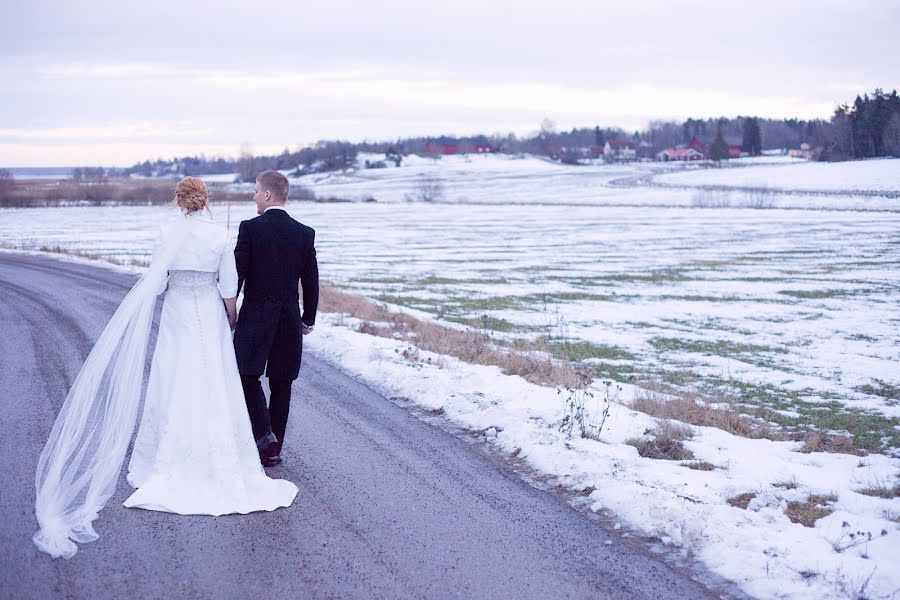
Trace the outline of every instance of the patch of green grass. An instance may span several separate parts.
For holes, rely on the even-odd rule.
[[[429,298],[424,298],[408,295],[382,294],[375,297],[375,300],[388,303],[422,310],[433,313],[437,313],[438,305],[437,300]]]
[[[853,334],[846,337],[846,339],[854,341],[875,342],[877,341],[877,338],[863,334]]]
[[[499,296],[479,297],[456,295],[442,301],[441,302],[458,314],[475,314],[484,311],[520,310],[526,306],[528,299],[520,296]]]
[[[726,340],[697,340],[668,337],[654,337],[648,341],[657,351],[674,351],[694,353],[710,356],[733,357],[739,357],[743,355],[765,353],[787,353],[785,349],[776,347],[734,342]]]
[[[408,283],[408,279],[392,277],[357,276],[349,279],[347,283],[363,283],[368,284],[391,285],[399,285]]]
[[[747,298],[736,296],[714,296],[692,295],[662,295],[654,297],[655,299],[662,300],[682,301],[701,302],[715,303],[720,302],[748,302]],[[770,300],[762,300],[754,299],[753,302],[773,302]]]
[[[692,320],[672,318],[666,318],[661,320],[666,324],[672,324],[677,325],[683,328],[687,331],[714,330],[721,331],[743,335],[751,335],[755,332],[745,329],[735,328],[729,322],[710,318],[699,320]]]
[[[591,363],[588,367],[590,372],[594,373],[597,378],[612,379],[616,381],[629,381],[633,377],[634,371],[634,367],[630,365],[613,364],[604,362]]]
[[[811,389],[793,390],[779,387],[768,383],[756,384],[734,379],[708,377],[703,379],[701,387],[705,394],[712,396],[731,395],[742,412],[764,420],[776,426],[784,433],[801,435],[810,432],[829,433],[844,432],[851,437],[855,447],[872,452],[881,452],[900,447],[900,418],[886,416],[880,412],[845,406],[837,394],[818,392]],[[822,402],[814,402],[804,399],[813,396],[827,399]],[[797,415],[787,414],[778,411],[788,411]]]
[[[893,401],[900,401],[900,386],[892,383],[886,382],[880,379],[873,379],[871,383],[853,388],[862,393],[878,396]]]
[[[457,317],[449,317],[448,320],[479,329],[498,332],[506,333],[526,331],[530,329],[512,323],[504,319],[484,314],[477,318]]]
[[[413,285],[420,287],[434,285],[455,285],[478,284],[504,284],[508,282],[505,278],[467,278],[463,279],[455,278],[448,278],[431,275],[413,283]]]
[[[561,358],[566,358],[578,362],[590,359],[625,361],[634,361],[638,359],[635,355],[620,347],[601,344],[578,340],[548,340],[548,346],[554,355]]]
[[[847,290],[825,289],[820,290],[783,290],[778,292],[779,294],[799,299],[820,299],[842,297],[848,295]]]
[[[662,369],[653,373],[649,379],[657,378],[664,383],[679,388],[695,384],[701,379],[700,375],[688,368],[680,369]]]
[[[557,292],[539,296],[542,303],[568,302],[577,301],[621,301],[623,296],[617,295],[599,294],[587,292]],[[535,296],[529,296],[530,300]]]
[[[670,268],[647,272],[636,272],[618,273],[602,275],[596,277],[597,281],[624,283],[644,283],[661,284],[675,282],[684,282],[697,280],[696,278],[685,275],[682,269],[676,268]]]

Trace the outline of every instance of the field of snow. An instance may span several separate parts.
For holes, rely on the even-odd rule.
[[[486,155],[448,156],[438,159],[408,156],[399,168],[388,162],[388,168],[365,169],[365,161],[384,160],[380,154],[359,155],[356,168],[347,171],[307,175],[291,180],[312,189],[318,197],[357,201],[373,200],[382,203],[402,203],[421,200],[426,193],[439,202],[473,204],[531,204],[625,206],[760,206],[759,192],[752,190],[745,193],[737,188],[722,192],[711,203],[695,190],[645,186],[644,178],[667,183],[667,177],[696,177],[714,171],[729,176],[774,170],[789,180],[794,169],[819,168],[814,164],[782,156],[746,158],[731,161],[732,168],[698,170],[696,164],[655,163],[595,164],[576,166],[563,165],[531,156]],[[882,197],[851,193],[838,195],[818,187],[822,194],[779,193],[773,189],[766,193],[762,203],[765,207],[870,210],[900,210],[900,197]],[[884,181],[897,180],[886,164],[882,168]],[[219,175],[206,178],[223,183],[233,180],[233,175]],[[234,188],[252,190],[252,184],[235,184]],[[868,190],[866,179],[861,181],[855,189]],[[841,175],[835,179],[845,180],[848,176]],[[685,181],[686,189],[694,185]]]
[[[850,430],[870,450],[900,447],[900,371],[897,367],[900,332],[897,306],[900,299],[900,215],[893,213],[727,209],[644,209],[629,207],[402,205],[296,204],[291,212],[317,229],[317,245],[323,279],[384,302],[426,312],[439,319],[487,328],[499,336],[565,336],[578,345],[577,355],[598,374],[624,380],[632,375],[654,375],[668,382],[699,387],[753,407],[762,406],[778,411],[781,426],[793,430],[809,422],[826,423],[821,410],[829,408],[829,428]],[[170,209],[159,207],[109,208],[10,209],[0,212],[0,239],[15,247],[59,246],[122,259],[148,257],[155,233],[154,225]],[[232,208],[229,225],[235,232],[239,220],[253,216],[252,205]],[[215,217],[224,222],[229,216],[224,207],[215,206]]]
[[[799,164],[757,165],[750,163],[751,167],[729,167],[726,162],[726,168],[702,168],[662,174],[653,179],[658,183],[702,187],[742,187],[765,188],[778,190],[881,193],[900,192],[900,159],[876,159],[871,160],[834,163],[808,162]]]

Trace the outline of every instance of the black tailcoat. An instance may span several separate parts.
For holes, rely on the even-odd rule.
[[[243,287],[244,298],[234,335],[234,343],[239,371],[243,375],[262,376],[264,370],[269,379],[297,379],[302,355],[302,324],[314,325],[318,301],[318,271],[314,241],[315,231],[291,218],[285,210],[271,208],[258,217],[240,223],[235,252],[235,258],[238,275],[238,294]],[[302,316],[300,311],[298,283],[302,285],[303,305]]]

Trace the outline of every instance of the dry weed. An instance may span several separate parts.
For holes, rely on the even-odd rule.
[[[679,423],[664,421],[652,430],[647,430],[642,438],[630,438],[625,443],[634,446],[641,457],[668,460],[692,460],[694,456],[691,451],[684,447],[683,441],[693,437],[693,430],[689,427]]]
[[[583,376],[574,366],[538,352],[499,348],[488,335],[474,329],[459,329],[420,319],[410,315],[392,311],[366,298],[323,285],[320,289],[320,311],[347,314],[364,321],[359,327],[361,332],[407,342],[422,350],[455,357],[468,363],[497,366],[506,374],[520,376],[532,383],[548,386],[576,387]]]
[[[714,427],[742,437],[761,437],[763,425],[731,408],[716,407],[699,399],[696,394],[676,392],[674,396],[663,393],[661,384],[653,382],[640,382],[630,407],[651,416],[666,419],[672,419],[698,426]]]

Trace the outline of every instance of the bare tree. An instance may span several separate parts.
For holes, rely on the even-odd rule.
[[[422,174],[418,180],[414,194],[407,194],[406,199],[409,201],[434,202],[442,200],[444,196],[444,184],[442,179],[438,176],[434,174]]]
[[[238,179],[242,182],[253,182],[259,172],[258,162],[252,151],[252,147],[245,143],[241,148],[240,156],[237,163],[237,173]]]
[[[4,201],[10,198],[15,184],[14,177],[10,171],[6,169],[0,169],[0,201]]]

